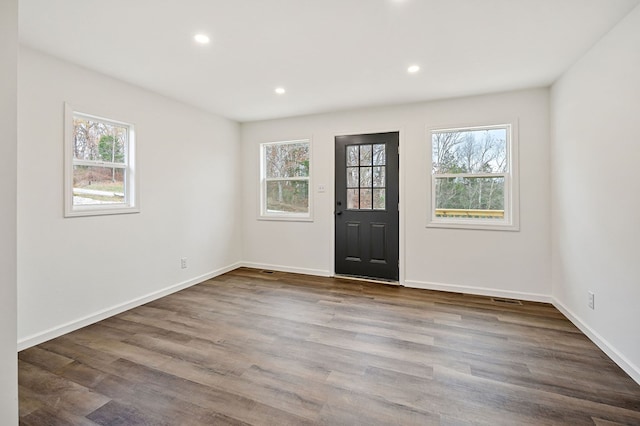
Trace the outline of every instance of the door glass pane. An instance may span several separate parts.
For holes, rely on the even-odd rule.
[[[385,144],[375,144],[377,145],[373,145],[373,165],[385,165],[386,163],[386,159]]]
[[[384,210],[386,207],[385,197],[386,193],[386,144],[366,144],[364,145],[351,145],[346,147],[347,199],[347,209],[367,209]]]
[[[360,189],[360,208],[363,209],[371,209],[372,207],[372,190],[370,189]]]
[[[373,189],[373,209],[378,210],[383,210],[386,208],[385,201],[385,189]]]
[[[372,185],[372,168],[370,167],[361,167],[360,170],[360,187],[363,188],[370,188]]]
[[[377,167],[373,167],[373,187],[385,187],[385,167],[383,166],[379,166]]]
[[[347,189],[347,209],[359,209],[359,189]]]
[[[358,166],[359,162],[359,146],[357,145],[346,146],[346,165],[349,166]]]
[[[363,166],[370,166],[372,163],[372,145],[361,145],[360,148],[360,165]]]
[[[358,188],[359,184],[359,168],[357,167],[348,167],[347,170],[347,187],[350,188]]]

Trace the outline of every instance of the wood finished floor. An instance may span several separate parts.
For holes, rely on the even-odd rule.
[[[240,269],[21,352],[19,356],[20,423],[24,425],[378,425],[458,425],[475,424],[498,425],[554,424],[589,425],[640,424],[640,387],[551,305],[526,302],[521,306],[495,303],[490,298],[283,273],[266,274],[252,269]]]

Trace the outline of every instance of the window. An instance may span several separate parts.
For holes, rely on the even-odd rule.
[[[346,146],[347,178],[347,209],[370,210],[385,210],[386,206],[385,200],[386,190],[386,148],[385,144],[362,144],[358,145],[350,145]]]
[[[310,140],[298,140],[285,142],[265,143],[261,145],[261,218],[309,220],[311,218],[310,197]]]
[[[71,106],[65,105],[65,217],[78,216],[130,213],[139,211],[136,195],[134,157],[134,125],[96,116],[73,110]]]
[[[431,176],[432,197],[431,202],[431,217],[428,226],[461,228],[518,230],[516,145],[511,124],[489,126],[431,130],[432,171]]]

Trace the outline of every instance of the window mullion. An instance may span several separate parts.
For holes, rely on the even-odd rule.
[[[109,168],[118,168],[123,169],[127,168],[127,165],[122,163],[115,163],[99,161],[73,159],[73,165],[76,166],[102,167]]]
[[[275,178],[271,178],[267,177],[266,176],[265,181],[271,182],[284,181],[308,181],[310,177],[297,177],[279,178],[281,177]]]
[[[484,178],[501,177],[506,178],[508,175],[508,173],[433,173],[434,178]]]

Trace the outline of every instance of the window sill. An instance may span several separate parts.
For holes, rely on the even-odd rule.
[[[64,215],[66,218],[77,217],[94,216],[113,215],[132,214],[139,213],[140,209],[137,207],[128,207],[118,206],[120,207],[106,208],[91,208],[67,210]]]
[[[499,231],[519,231],[520,229],[518,224],[506,224],[508,223],[495,224],[483,222],[484,223],[478,223],[458,221],[429,221],[426,226],[428,228],[459,229],[474,230]]]
[[[281,215],[261,215],[256,219],[266,221],[279,221],[300,222],[313,222],[313,217],[311,216]]]

